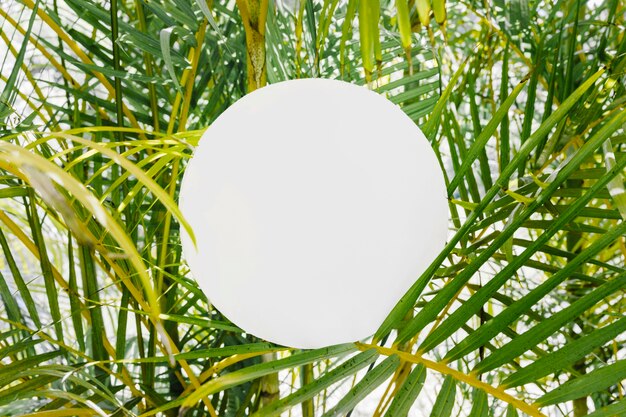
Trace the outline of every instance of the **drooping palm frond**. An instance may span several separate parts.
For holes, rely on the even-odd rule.
[[[342,415],[395,416],[414,415],[620,415],[626,412],[621,385],[625,377],[623,315],[626,195],[624,189],[626,6],[618,0],[598,4],[579,0],[548,2],[513,1],[445,3],[439,0],[393,1],[338,0],[283,2],[246,0],[225,2],[159,1],[27,0],[1,3],[0,12],[1,78],[0,207],[0,415],[209,415],[213,416]],[[372,340],[308,351],[289,350],[249,336],[211,306],[190,277],[180,250],[178,229],[185,226],[175,203],[184,166],[205,127],[246,92],[268,83],[308,76],[336,78],[373,88],[397,104],[423,129],[445,170],[451,217],[449,243],[391,313]]]

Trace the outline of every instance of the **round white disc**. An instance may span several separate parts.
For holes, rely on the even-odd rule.
[[[182,212],[194,231],[197,247],[182,230],[183,251],[194,278],[216,308],[246,332],[275,343],[296,348],[314,348],[363,339],[373,334],[393,307],[440,251],[447,237],[448,210],[443,175],[430,144],[412,120],[386,98],[361,86],[325,79],[301,79],[274,84],[252,92],[228,108],[205,132],[185,172],[179,201]]]

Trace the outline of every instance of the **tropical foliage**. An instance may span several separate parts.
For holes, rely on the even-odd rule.
[[[0,414],[55,416],[111,415],[308,416],[591,415],[595,417],[626,415],[622,381],[626,378],[626,325],[624,293],[626,286],[626,197],[624,189],[626,126],[626,6],[622,0],[497,0],[493,2],[426,0],[303,0],[277,3],[273,0],[206,1],[202,0],[1,0],[0,5],[0,135]],[[182,171],[203,130],[228,106],[251,90],[269,83],[301,77],[338,78],[376,90],[398,104],[424,130],[445,170],[451,215],[449,243],[392,311],[373,339],[306,352],[273,345],[243,332],[211,306],[191,278],[181,253],[178,231],[187,226],[175,204]]]

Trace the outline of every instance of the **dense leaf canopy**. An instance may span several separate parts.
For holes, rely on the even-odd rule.
[[[626,194],[624,186],[626,159],[626,6],[622,0],[500,0],[488,1],[400,0],[173,0],[0,0],[0,415],[82,416],[86,415],[301,416],[497,416],[626,415],[622,382],[626,377],[624,290],[626,286]],[[372,339],[310,351],[286,349],[248,335],[213,308],[192,280],[180,250],[179,229],[187,226],[176,205],[182,171],[203,130],[235,100],[267,83],[303,77],[337,78],[373,89],[400,106],[424,130],[445,172],[451,220],[448,244],[397,305]]]

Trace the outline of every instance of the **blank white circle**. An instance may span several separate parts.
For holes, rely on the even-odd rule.
[[[181,229],[183,252],[194,278],[216,308],[244,331],[277,344],[299,348],[315,348],[363,339],[373,334],[389,312],[440,251],[447,237],[448,208],[442,172],[434,153],[423,133],[403,111],[378,93],[345,82],[323,79],[300,79],[273,84],[250,93],[229,107],[204,133],[184,173],[179,202],[183,214],[195,233],[196,247]]]

